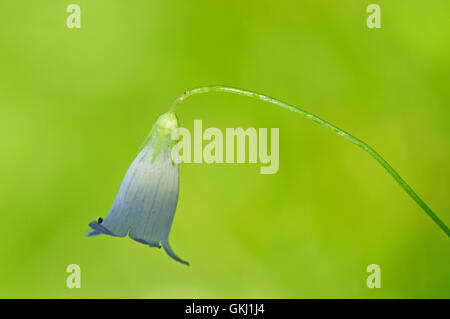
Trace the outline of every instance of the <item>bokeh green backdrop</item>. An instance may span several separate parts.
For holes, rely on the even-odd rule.
[[[349,142],[294,114],[244,97],[215,94],[195,97],[183,104],[178,113],[181,125],[192,129],[194,119],[202,119],[205,127],[280,127],[280,169],[276,175],[259,175],[259,164],[186,164],[181,167],[180,196],[170,239],[176,254],[192,263],[189,268],[170,259],[162,250],[152,249],[130,240],[106,237],[84,238],[89,222],[107,214],[124,174],[153,123],[185,89],[205,85],[222,84],[258,91],[307,109],[368,142],[388,160],[445,222],[450,223],[450,93],[449,89],[450,55],[449,18],[450,2],[438,0],[376,1],[381,7],[382,28],[374,31],[366,27],[368,1],[266,1],[135,1],[75,0],[82,8],[82,29],[73,31],[66,27],[66,6],[73,1],[2,0],[0,4],[0,132],[1,140],[0,177],[0,297],[127,298],[212,298],[395,297],[450,297],[450,241],[372,158]],[[81,266],[82,289],[66,288],[66,266],[73,263]],[[366,266],[375,263],[381,266],[382,289],[366,288]]]

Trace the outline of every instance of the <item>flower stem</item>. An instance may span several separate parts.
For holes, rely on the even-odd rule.
[[[335,133],[343,137],[361,148],[372,156],[396,181],[408,194],[425,212],[444,232],[450,238],[450,231],[448,227],[431,209],[413,190],[403,179],[390,165],[387,161],[382,158],[374,149],[364,142],[357,138],[326,121],[308,112],[291,105],[258,93],[243,90],[235,88],[219,86],[213,86],[211,87],[202,87],[187,91],[176,100],[172,105],[170,110],[174,111],[176,106],[180,104],[186,99],[191,96],[211,92],[223,92],[240,95],[267,102],[296,113],[313,121],[325,127]]]

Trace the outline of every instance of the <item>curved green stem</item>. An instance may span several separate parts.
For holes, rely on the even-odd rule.
[[[174,102],[169,110],[174,111],[176,106],[182,103],[187,98],[191,96],[211,92],[225,92],[240,95],[267,102],[296,113],[313,121],[323,126],[346,139],[355,144],[371,155],[378,163],[382,165],[386,170],[408,194],[425,212],[445,233],[450,238],[450,231],[448,227],[431,209],[413,190],[393,168],[370,146],[357,138],[326,121],[308,112],[291,105],[258,93],[243,90],[229,87],[217,86],[211,87],[202,87],[187,91]]]

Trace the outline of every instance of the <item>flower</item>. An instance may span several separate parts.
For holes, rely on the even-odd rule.
[[[172,161],[171,150],[172,142],[171,135],[177,129],[178,125],[174,112],[167,112],[159,117],[146,140],[143,147],[129,168],[122,182],[109,214],[103,219],[92,221],[89,225],[93,230],[89,232],[87,236],[103,234],[120,237],[124,237],[128,234],[130,238],[140,243],[159,248],[163,247],[167,254],[174,259],[189,266],[189,263],[180,259],[172,250],[168,241],[169,234],[176,208],[178,198],[179,178],[179,172],[178,163]]]

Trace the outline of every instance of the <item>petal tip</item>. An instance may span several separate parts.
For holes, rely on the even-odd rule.
[[[181,259],[174,253],[169,244],[168,241],[163,241],[161,242],[162,246],[168,255],[173,259],[187,266],[190,266],[189,262],[185,261]]]
[[[91,236],[102,234],[104,234],[117,237],[122,237],[113,233],[107,229],[107,228],[100,224],[96,221],[93,221],[89,223],[89,225],[93,230],[87,234],[88,237]]]
[[[84,235],[87,237],[96,236],[102,234],[102,233],[94,229],[90,231],[89,231]]]

